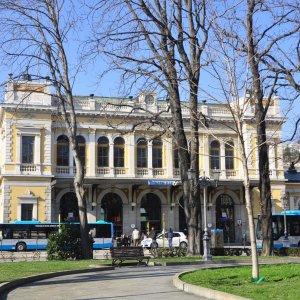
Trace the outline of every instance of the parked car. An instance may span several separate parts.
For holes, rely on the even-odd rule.
[[[151,238],[147,238],[141,241],[141,246],[147,248],[152,248],[163,247],[163,243],[165,247],[168,247],[169,246],[167,237],[167,233],[161,233],[156,237],[156,241],[153,241]],[[187,239],[186,235],[182,232],[175,232],[177,231],[173,232],[172,246],[175,247],[187,248]]]

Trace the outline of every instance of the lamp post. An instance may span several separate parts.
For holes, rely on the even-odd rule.
[[[287,229],[286,215],[286,211],[288,207],[289,197],[286,195],[284,195],[281,200],[282,200],[282,205],[284,212],[284,234],[283,243],[283,247],[289,247],[289,241]]]
[[[216,169],[212,170],[212,179],[209,177],[205,176],[205,172],[204,171],[203,176],[199,177],[198,182],[198,183],[203,189],[203,197],[204,201],[203,206],[203,211],[204,225],[203,246],[204,252],[203,256],[203,260],[207,261],[212,260],[212,257],[210,253],[210,237],[208,233],[207,222],[207,187],[211,185],[212,185],[213,181],[215,183],[215,187],[217,187],[219,179],[220,172]],[[194,169],[189,169],[188,172],[188,177],[190,180],[194,178],[196,173]]]

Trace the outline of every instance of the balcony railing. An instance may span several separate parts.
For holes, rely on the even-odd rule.
[[[155,177],[164,176],[165,174],[165,169],[158,168],[154,168],[153,171],[153,177]]]
[[[180,175],[180,169],[178,168],[174,168],[173,171],[173,176],[175,177],[179,177]]]
[[[84,170],[86,176],[97,177],[114,178],[118,177],[135,178],[143,178],[147,179],[156,178],[160,178],[164,180],[178,180],[180,177],[180,168],[173,168],[173,173],[168,173],[166,168],[139,168],[131,169],[124,167],[95,167],[94,173],[89,171],[91,170],[87,167],[85,167]],[[220,180],[229,180],[233,179],[238,180],[242,180],[243,173],[236,169],[231,170],[219,169],[220,173]],[[54,169],[55,175],[59,177],[73,177],[76,173],[76,168],[72,166],[56,166]],[[33,174],[38,175],[41,169],[40,165],[30,164],[20,164],[19,166],[20,174],[28,175]],[[279,170],[270,170],[270,177],[274,179],[283,176]],[[258,170],[254,169],[250,171],[250,178],[258,178]],[[205,172],[206,176],[212,177],[212,170],[209,172]],[[203,176],[201,175],[204,174],[204,170],[202,168],[199,172],[199,176]]]
[[[141,177],[148,176],[149,174],[149,169],[147,168],[137,168],[136,171],[137,176]]]
[[[37,171],[37,166],[34,164],[21,164],[20,167],[20,173],[23,174],[33,174],[37,173],[38,169]]]
[[[110,168],[108,167],[97,167],[96,172],[97,175],[109,175],[110,173]]]
[[[126,175],[127,173],[126,171],[127,169],[123,167],[118,167],[114,168],[114,175]]]

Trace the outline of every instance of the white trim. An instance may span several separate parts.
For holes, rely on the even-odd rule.
[[[104,190],[103,190],[98,196],[96,200],[97,206],[98,209],[98,205],[101,205],[101,202],[104,196],[109,193],[114,193],[118,195],[121,199],[122,200],[122,204],[128,204],[128,202],[129,200],[124,192],[117,188],[108,188]]]
[[[27,191],[24,196],[20,196],[16,198],[18,198],[17,217],[18,220],[21,220],[21,218],[22,204],[33,204],[32,219],[33,220],[38,220],[38,197],[32,195],[28,194],[27,193],[26,195]]]
[[[164,194],[159,190],[144,189],[139,195],[136,200],[136,201],[140,206],[142,198],[147,194],[152,193],[159,197],[160,201],[161,201],[161,205],[168,205],[167,200]]]
[[[20,181],[17,182],[11,181],[7,182],[5,182],[5,186],[22,186],[26,187],[31,186],[37,187],[42,186],[49,186],[51,185],[51,181],[47,182],[38,182],[28,181],[24,181],[20,182]]]

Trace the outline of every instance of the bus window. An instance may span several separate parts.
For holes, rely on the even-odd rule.
[[[290,235],[295,236],[299,236],[300,234],[300,222],[298,221],[293,221],[295,222],[291,222],[290,225]]]
[[[3,239],[3,233],[1,229],[0,231],[0,241],[4,240]]]
[[[33,230],[29,233],[31,234],[31,239],[37,239],[38,237],[38,232]]]
[[[16,230],[18,231],[13,231],[13,239],[24,239],[28,238],[28,236],[27,231],[26,231]]]
[[[44,230],[39,230],[38,233],[38,238],[41,239],[46,239],[47,237],[47,232]]]

